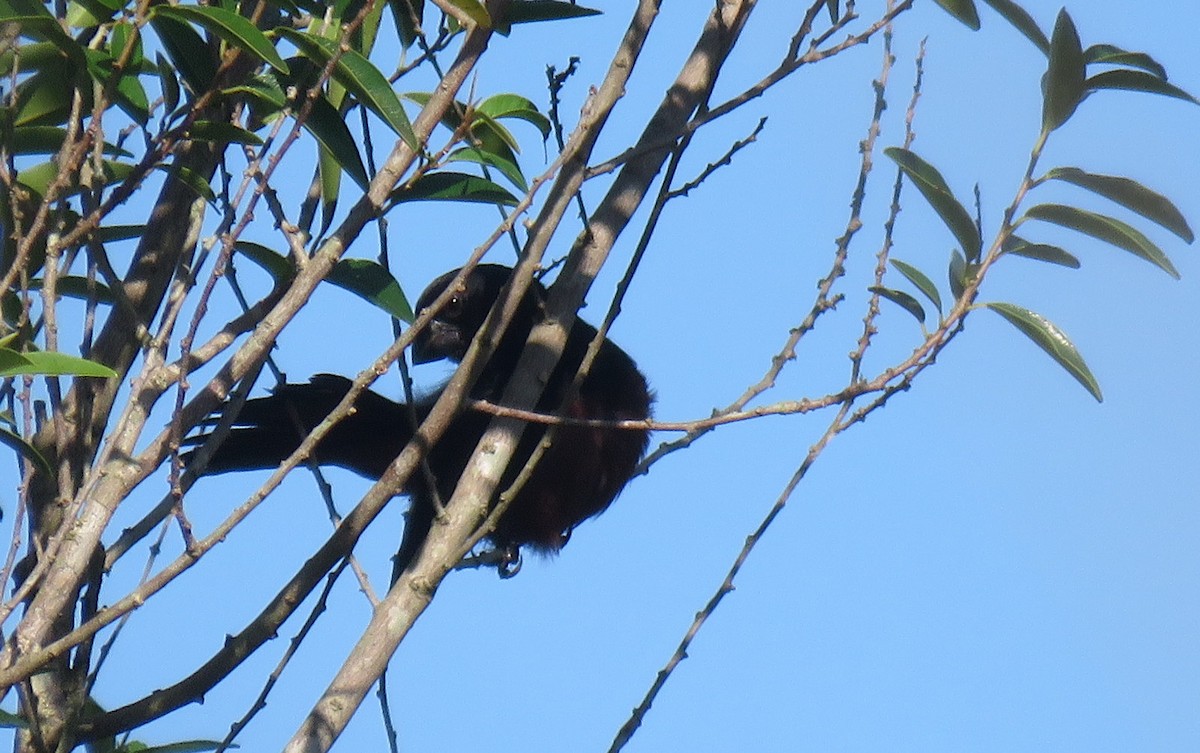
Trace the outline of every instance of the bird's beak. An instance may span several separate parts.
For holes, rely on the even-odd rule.
[[[451,324],[434,319],[427,328],[417,335],[412,344],[412,360],[414,364],[423,364],[447,358],[453,358],[462,348],[459,335],[459,329]]]

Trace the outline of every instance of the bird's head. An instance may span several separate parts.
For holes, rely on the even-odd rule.
[[[462,360],[472,339],[482,326],[489,312],[512,273],[511,267],[495,264],[480,264],[465,277],[454,292],[451,298],[430,323],[413,341],[412,356],[414,363],[421,364],[446,359],[457,362]],[[453,282],[460,270],[456,269],[442,275],[429,284],[417,301],[416,312],[429,307]],[[542,299],[545,289],[535,280],[521,308],[531,310],[524,314],[518,313],[516,320],[528,320],[527,326],[532,325],[536,310]]]

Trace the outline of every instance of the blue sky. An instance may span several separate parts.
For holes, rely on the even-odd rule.
[[[1081,257],[1080,271],[1008,258],[986,283],[980,300],[1012,301],[1047,315],[1073,338],[1105,390],[1101,405],[1000,317],[982,311],[913,389],[831,444],[748,561],[732,593],[700,634],[628,750],[761,751],[1200,750],[1200,556],[1200,410],[1192,392],[1200,365],[1200,268],[1194,248],[1139,221],[1182,271],[1179,282],[1124,252],[1067,232],[1039,234]],[[519,577],[502,583],[490,571],[454,574],[396,655],[389,680],[403,750],[604,750],[825,425],[823,416],[769,418],[723,428],[634,481],[609,512],[579,529],[559,558],[527,561]],[[612,334],[652,379],[663,420],[698,419],[754,383],[808,307],[843,228],[882,52],[878,41],[807,70],[702,133],[681,173],[689,178],[769,116],[764,134],[690,196],[672,203]],[[929,37],[914,149],[937,166],[961,198],[979,183],[987,237],[1019,182],[1039,125],[1042,55],[987,7],[974,34],[925,1],[897,25],[892,83],[880,147],[899,143],[918,42]],[[189,671],[252,615],[329,532],[312,480],[297,473],[225,544],[135,616],[96,691],[101,704],[120,705]],[[1172,197],[1194,223],[1200,223],[1199,108],[1175,100],[1108,91],[1091,98],[1052,140],[1043,163],[1131,177]],[[562,109],[573,120],[588,86],[599,81],[625,22],[623,4],[609,3],[606,17],[524,30],[496,41],[474,86],[478,95],[515,90],[544,103],[544,66],[582,57]],[[880,157],[838,310],[809,338],[768,401],[819,395],[844,384],[894,173]],[[327,683],[368,618],[368,604],[345,576],[320,623],[254,725],[241,737],[242,750],[279,749]],[[388,322],[357,300],[329,286],[280,343],[278,360],[294,381],[321,371],[356,372],[390,343]],[[1194,39],[1200,5],[1137,13],[1123,1],[1070,3],[1082,39],[1151,52],[1182,88],[1200,94]],[[433,276],[456,265],[496,224],[491,209],[403,206],[388,217],[394,268],[412,298]],[[689,49],[708,3],[666,3],[654,38],[596,155],[605,158],[629,143]],[[199,705],[137,733],[150,743],[221,735],[248,706],[285,644],[280,639]],[[739,92],[775,65],[795,25],[795,4],[763,2],[721,83],[717,99]],[[953,240],[914,192],[906,194],[893,254],[941,279]],[[195,526],[214,525],[266,475],[204,479],[188,498]],[[920,333],[904,311],[886,306],[866,371],[872,374],[912,350]],[[358,555],[381,589],[400,533],[399,503],[368,534]],[[335,750],[385,750],[377,709],[370,698]],[[591,294],[584,318],[599,320],[637,237],[629,233]],[[532,130],[518,127],[527,174],[539,173],[545,162]],[[339,503],[347,510],[365,487],[359,479],[333,472]],[[1036,198],[1107,208],[1081,192],[1052,188]],[[1049,31],[1059,4],[1028,0],[1024,4]],[[448,372],[436,364],[416,371],[428,388]],[[365,234],[351,254],[374,257],[374,240]],[[176,634],[213,636],[210,643],[155,639]],[[572,237],[566,231],[551,253],[564,254]],[[603,191],[589,186],[589,207]]]

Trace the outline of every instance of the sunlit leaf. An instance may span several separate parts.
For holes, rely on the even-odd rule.
[[[1043,79],[1043,129],[1048,132],[1059,128],[1070,118],[1085,95],[1086,63],[1077,29],[1064,8],[1059,12],[1051,40],[1048,69]]]
[[[943,177],[933,166],[909,150],[896,147],[884,149],[885,154],[896,162],[904,173],[919,190],[953,234],[969,259],[978,259],[981,252],[982,243],[979,231],[974,221],[963,205],[955,198]]]
[[[1076,257],[1059,247],[1053,245],[1032,243],[1014,235],[1010,235],[1005,241],[1002,249],[1003,253],[1029,258],[1075,269],[1081,268],[1080,261]]]
[[[194,23],[210,31],[228,44],[251,54],[283,73],[288,73],[288,66],[265,34],[246,18],[223,8],[211,6],[156,5],[151,8],[152,17],[166,17],[180,21]]]
[[[905,292],[880,286],[871,286],[867,290],[900,306],[914,317],[920,323],[924,324],[927,315],[920,303],[912,296]]]
[[[1032,42],[1044,54],[1049,55],[1050,49],[1050,42],[1036,22],[1022,7],[1012,0],[982,0],[989,5]]]
[[[1120,69],[1102,72],[1087,79],[1085,84],[1088,91],[1092,91],[1108,89],[1136,91],[1162,95],[1183,100],[1195,104],[1200,104],[1200,101],[1184,90],[1167,82],[1152,74],[1141,70]]]
[[[20,354],[28,361],[28,365],[19,365],[10,369],[0,370],[0,376],[9,376],[19,374],[34,374],[58,376],[70,375],[109,378],[116,377],[117,373],[107,366],[90,360],[57,352],[45,351],[33,351]]]
[[[1102,395],[1098,382],[1090,371],[1079,352],[1062,330],[1041,315],[1010,303],[986,303],[985,306],[997,313],[1028,337],[1085,387],[1097,401],[1102,401]]]
[[[976,9],[973,0],[935,0],[936,3],[958,20],[973,30],[980,30],[980,20]]]
[[[487,10],[479,0],[445,0],[451,5],[460,9],[476,24],[484,28],[489,28],[491,25],[491,19]]]
[[[1180,276],[1173,264],[1163,251],[1138,230],[1114,218],[1073,207],[1056,204],[1042,204],[1030,208],[1026,213],[1026,218],[1046,221],[1084,233],[1128,251],[1162,269],[1176,279]]]
[[[238,240],[233,248],[266,271],[276,283],[285,283],[295,275],[295,267],[290,257],[279,253],[267,247],[257,243]]]
[[[332,73],[339,83],[354,94],[358,101],[378,115],[386,124],[412,148],[419,148],[418,140],[398,97],[385,76],[364,56],[353,50],[346,50],[341,55]],[[326,64],[338,51],[338,44],[334,41],[282,27],[276,33],[292,42],[308,58],[319,64]]]
[[[447,156],[446,162],[469,162],[486,165],[497,170],[523,192],[528,190],[527,183],[517,164],[498,155],[472,147],[467,147],[455,151]]]
[[[383,310],[391,316],[410,324],[414,317],[411,307],[398,283],[388,270],[376,262],[364,259],[342,259],[336,263],[326,279],[330,283],[354,293]]]
[[[1193,242],[1194,235],[1184,216],[1174,204],[1164,196],[1128,178],[1089,173],[1074,167],[1061,167],[1050,170],[1045,178],[1060,180],[1082,187],[1111,200],[1169,230],[1189,243]]]
[[[551,132],[550,120],[539,112],[533,102],[522,96],[513,94],[498,94],[484,100],[476,107],[476,111],[495,119],[510,118],[517,118],[530,123],[539,129],[544,139],[548,138]]]
[[[935,305],[938,311],[942,313],[942,303],[938,289],[928,276],[915,267],[897,259],[889,259],[891,265],[898,271]]]
[[[513,206],[518,203],[516,198],[509,192],[494,182],[479,177],[457,172],[442,171],[423,175],[412,183],[394,191],[391,198],[394,203],[426,200],[441,201],[456,201],[495,204]]]
[[[30,367],[32,364],[24,355],[7,347],[0,347],[0,376],[7,376],[23,372],[13,370]]]

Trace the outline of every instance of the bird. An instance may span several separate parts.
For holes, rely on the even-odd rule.
[[[563,425],[558,426],[548,449],[486,538],[499,555],[497,569],[505,578],[519,571],[522,549],[548,556],[559,552],[579,524],[605,511],[629,482],[649,445],[649,429]],[[306,383],[283,383],[268,396],[247,400],[232,422],[234,428],[212,454],[203,475],[274,468],[296,450],[304,436],[319,424],[347,394],[352,381],[337,374],[316,374]],[[652,417],[653,392],[633,359],[610,339],[604,339],[586,378],[564,406],[584,354],[598,330],[578,317],[570,329],[560,360],[550,376],[535,410],[577,419],[644,420]],[[441,394],[441,387],[407,405],[366,389],[356,400],[353,410],[316,445],[311,458],[320,464],[342,467],[370,479],[378,479],[414,435],[413,416],[424,420]],[[429,532],[440,502],[448,501],[492,416],[469,406],[456,414],[441,439],[425,454],[429,475],[415,470],[403,491],[411,500],[401,544],[393,565],[393,582],[414,559]],[[444,307],[412,341],[412,360],[416,365],[445,360],[460,362],[513,271],[501,264],[479,264],[469,271]],[[535,279],[520,302],[509,325],[470,392],[470,397],[499,404],[532,328],[544,318],[547,289]],[[510,486],[545,434],[545,425],[528,423],[495,495]],[[458,268],[433,280],[417,300],[417,312],[427,308],[454,283]]]

